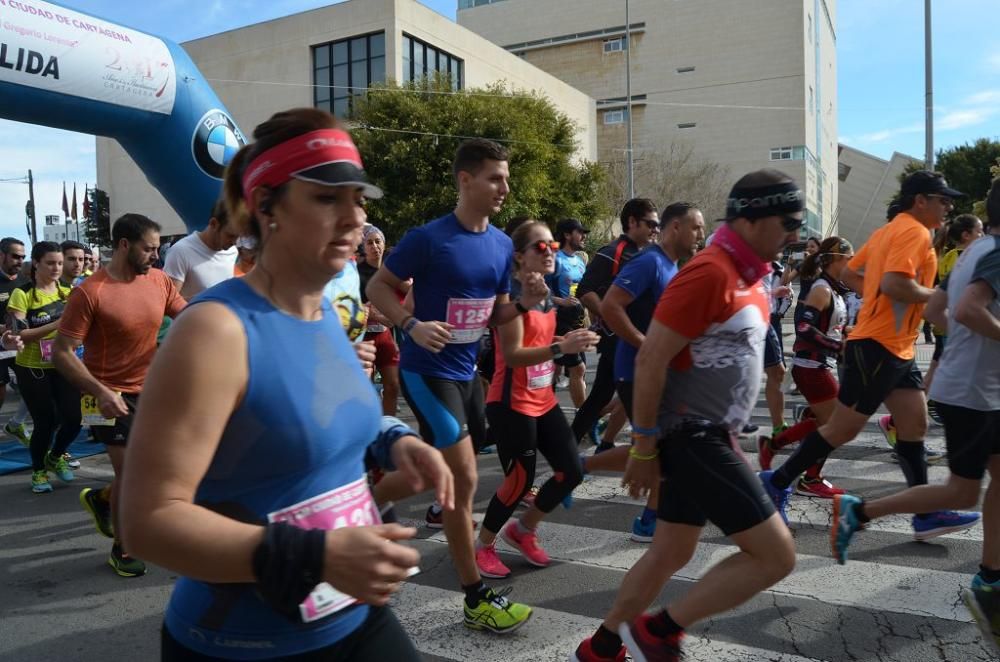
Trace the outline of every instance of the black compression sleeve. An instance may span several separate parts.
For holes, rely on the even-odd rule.
[[[803,305],[801,316],[799,321],[796,326],[796,333],[797,337],[803,340],[820,346],[833,351],[840,351],[842,344],[840,340],[829,336],[819,330],[818,326],[821,316],[821,312],[813,306],[807,305]]]

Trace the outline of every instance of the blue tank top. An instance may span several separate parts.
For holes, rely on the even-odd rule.
[[[362,480],[355,493],[368,498],[362,461],[367,447],[379,433],[382,407],[330,305],[324,298],[322,320],[309,322],[296,319],[276,309],[241,279],[230,279],[201,293],[191,304],[209,301],[225,304],[240,320],[247,336],[249,379],[244,400],[229,419],[214,458],[196,493],[195,503],[240,521],[265,523],[272,514]],[[171,635],[188,648],[205,655],[244,660],[264,659],[293,655],[331,645],[357,629],[367,616],[367,606],[355,605],[309,623],[296,622],[277,613],[258,597],[254,584],[214,584],[183,578],[177,580],[164,621]]]

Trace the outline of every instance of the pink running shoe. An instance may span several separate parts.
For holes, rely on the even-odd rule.
[[[600,656],[592,649],[592,638],[586,638],[578,647],[570,658],[570,662],[625,662],[626,658],[626,650],[624,646],[620,647],[617,655],[613,658]]]
[[[845,490],[837,487],[824,478],[810,479],[804,476],[797,482],[796,493],[805,496],[824,499],[832,499],[836,496],[845,494]]]
[[[514,521],[505,526],[501,533],[502,539],[520,552],[529,563],[537,567],[547,567],[550,563],[550,559],[546,552],[539,545],[536,531],[522,533],[518,522]]]
[[[647,624],[654,617],[651,615],[643,615],[630,623],[624,623],[619,626],[619,634],[634,662],[681,662],[682,658],[681,644],[684,634],[680,632],[668,637],[658,637],[649,631]]]
[[[511,573],[510,569],[501,561],[496,551],[495,544],[478,548],[475,553],[475,557],[477,566],[481,575],[488,578],[497,579],[503,579],[509,577]]]

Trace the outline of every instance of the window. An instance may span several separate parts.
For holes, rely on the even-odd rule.
[[[459,0],[458,9],[461,10],[491,4],[503,1],[501,0]]]
[[[850,174],[852,167],[842,162],[838,162],[838,177],[839,181],[844,182]]]
[[[771,148],[770,153],[770,160],[774,161],[783,160],[792,160],[792,146],[786,146],[788,147]]]
[[[314,106],[331,112],[340,118],[350,114],[352,96],[364,93],[370,85],[384,82],[386,77],[385,36],[380,32],[316,46],[312,48],[314,75]]]
[[[695,67],[693,66],[689,66],[685,67],[680,67],[675,70],[679,74],[686,73],[690,73],[695,71]]]
[[[603,117],[605,125],[621,124],[625,122],[626,110],[612,110],[604,112]]]
[[[626,47],[626,43],[624,37],[620,37],[612,39],[604,40],[603,45],[603,50],[604,54],[620,52],[624,51]]]
[[[678,123],[677,126],[678,129],[688,129],[697,127],[695,122],[688,122],[686,123]]]
[[[405,82],[417,81],[437,72],[450,76],[453,90],[459,90],[463,88],[463,60],[408,35],[404,34],[402,44],[403,78]]]

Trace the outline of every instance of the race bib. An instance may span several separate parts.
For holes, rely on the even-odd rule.
[[[576,297],[576,293],[578,288],[578,283],[572,283],[569,288],[569,293],[571,297]]]
[[[46,363],[51,363],[54,344],[55,340],[53,339],[44,339],[39,341],[42,361]]]
[[[449,299],[447,309],[446,320],[453,328],[450,344],[462,344],[476,342],[481,338],[487,326],[492,313],[495,297],[485,299]]]
[[[97,398],[93,396],[84,394],[81,398],[81,405],[82,425],[97,426],[111,426],[115,425],[116,419],[109,419],[104,417],[99,408]]]
[[[550,360],[543,363],[527,367],[527,389],[534,390],[550,387],[552,386],[555,369],[555,363]]]
[[[362,477],[356,481],[267,515],[269,522],[286,522],[299,528],[332,530],[348,527],[360,527],[381,524],[379,512],[369,490],[366,478]],[[324,582],[317,585],[299,608],[301,620],[306,623],[321,619],[356,603],[356,599],[337,590],[328,583]]]

